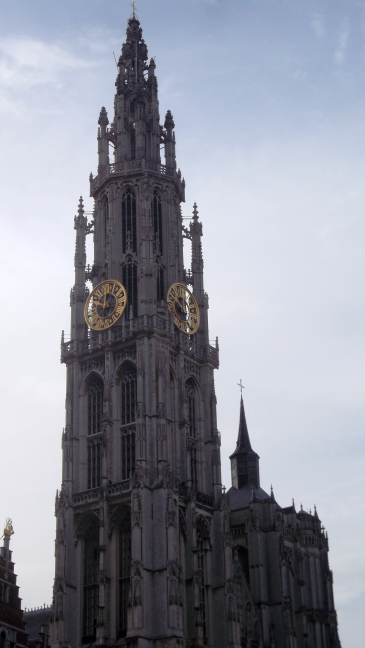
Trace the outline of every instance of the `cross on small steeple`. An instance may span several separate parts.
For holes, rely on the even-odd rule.
[[[133,2],[131,4],[133,12],[133,17],[135,17],[136,13],[136,11],[135,0],[133,0]]]
[[[236,384],[240,387],[241,393],[241,397],[242,395],[242,390],[244,387],[242,383],[242,379],[241,378],[239,383]]]

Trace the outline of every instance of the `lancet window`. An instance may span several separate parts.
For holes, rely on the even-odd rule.
[[[122,225],[122,247],[123,253],[127,253],[129,251],[136,252],[137,248],[137,243],[136,236],[137,238],[136,221],[136,200],[135,193],[129,189],[123,193],[121,201]]]
[[[137,266],[130,257],[126,263],[123,267],[122,274],[122,282],[126,290],[127,294],[127,299],[126,318],[128,319],[132,316],[133,318],[137,316]]]
[[[95,641],[96,637],[96,629],[98,622],[99,588],[99,529],[96,521],[90,525],[85,534],[84,539],[83,602],[83,632],[82,643],[91,643]]]
[[[135,465],[135,426],[137,399],[137,376],[135,367],[131,365],[127,365],[120,375],[121,401],[121,432],[122,436],[121,441],[121,447],[122,455],[121,459],[122,465],[122,480],[127,479],[131,477],[133,473]]]
[[[154,190],[152,201],[152,215],[154,235],[154,245],[155,249],[159,254],[163,253],[162,225],[162,209],[161,198],[158,192]]]
[[[125,637],[127,632],[127,616],[128,600],[130,584],[131,560],[131,524],[130,513],[123,518],[119,528],[119,608],[118,612],[119,626],[119,637]]]

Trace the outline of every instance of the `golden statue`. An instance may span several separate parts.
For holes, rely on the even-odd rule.
[[[6,538],[10,538],[14,533],[12,522],[13,521],[9,518],[7,518],[5,522],[4,533],[4,537]]]

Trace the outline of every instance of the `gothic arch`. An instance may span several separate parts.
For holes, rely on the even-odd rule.
[[[137,368],[135,362],[130,359],[123,359],[123,360],[118,366],[115,373],[116,379],[116,385],[120,385],[121,378],[122,374],[126,371],[137,371]]]
[[[82,390],[83,394],[87,394],[88,387],[91,381],[95,380],[96,381],[100,381],[104,388],[104,378],[101,372],[98,371],[94,369],[92,369],[85,377],[83,381]]]
[[[111,513],[110,517],[108,534],[110,538],[115,529],[119,527],[122,523],[124,519],[131,515],[131,508],[130,504],[123,503],[116,506]]]
[[[75,543],[76,545],[79,537],[84,537],[89,527],[97,523],[100,527],[100,518],[99,514],[95,511],[88,511],[81,514],[77,520],[75,527],[74,538],[75,536]]]

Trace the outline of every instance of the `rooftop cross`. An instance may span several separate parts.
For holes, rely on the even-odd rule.
[[[135,0],[133,0],[133,2],[131,4],[133,12],[133,17],[136,17],[136,11]]]
[[[239,383],[236,384],[240,387],[241,393],[241,397],[242,395],[242,390],[244,387],[242,383],[242,379],[241,378]]]

